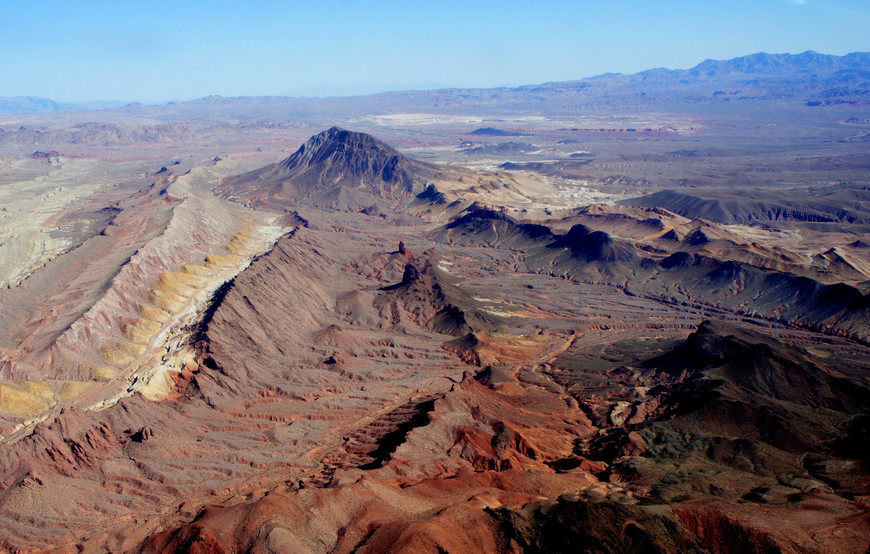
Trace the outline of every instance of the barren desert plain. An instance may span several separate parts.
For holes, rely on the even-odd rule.
[[[673,71],[661,70],[515,88],[420,91],[345,98],[217,97],[163,105],[0,115],[0,549],[11,552],[762,552],[867,553],[870,543],[870,54],[807,54],[760,54]]]

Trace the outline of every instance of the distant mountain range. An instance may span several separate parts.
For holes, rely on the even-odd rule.
[[[773,54],[759,53],[727,60],[706,60],[690,69],[672,70],[661,68],[648,70],[630,75],[608,74],[573,82],[547,84],[542,86],[556,88],[605,89],[612,94],[639,95],[660,93],[664,90],[678,90],[685,94],[692,94],[698,99],[709,100],[795,98],[809,102],[852,101],[870,101],[870,53],[865,52],[836,56],[807,51],[800,54]]]
[[[840,56],[821,54],[810,50],[799,54],[777,54],[757,53],[728,60],[718,60],[708,59],[689,69],[674,69],[658,68],[646,70],[632,75],[625,76],[621,74],[604,74],[590,79],[598,79],[622,76],[644,81],[654,78],[676,79],[693,81],[731,76],[741,77],[747,75],[783,75],[795,73],[810,78],[839,72],[843,75],[862,70],[866,73],[870,68],[870,53],[858,52]]]
[[[0,97],[0,112],[5,113],[20,113],[25,114],[64,111],[75,109],[75,105],[67,103],[59,103],[48,98],[32,96],[15,96],[13,97]]]
[[[21,114],[29,114],[78,110],[112,109],[123,106],[126,103],[117,101],[96,101],[84,103],[61,103],[48,98],[33,96],[15,96],[13,97],[0,97],[0,113]]]
[[[690,69],[652,69],[629,75],[609,73],[574,81],[554,82],[510,88],[450,89],[389,92],[362,96],[325,98],[285,97],[278,96],[230,98],[211,96],[191,101],[151,106],[135,103],[122,107],[116,102],[97,102],[86,104],[59,103],[46,98],[32,97],[0,97],[0,113],[38,113],[84,109],[120,108],[120,112],[129,115],[145,115],[167,119],[196,119],[211,120],[228,116],[245,119],[282,118],[318,119],[339,112],[349,115],[360,113],[370,114],[425,109],[460,113],[472,108],[480,114],[489,110],[506,113],[542,110],[548,113],[573,113],[578,107],[662,104],[741,100],[773,100],[815,105],[846,103],[870,103],[870,52],[859,52],[838,56],[807,51],[799,54],[774,54],[758,53],[729,60],[706,60]]]

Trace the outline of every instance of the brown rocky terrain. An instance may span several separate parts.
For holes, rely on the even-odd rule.
[[[395,209],[412,207],[415,213],[447,202],[446,194],[463,206],[480,197],[510,201],[527,200],[533,192],[508,175],[497,172],[473,172],[460,168],[439,166],[411,159],[368,134],[333,127],[312,137],[289,157],[277,163],[226,179],[215,191],[221,196],[260,208],[280,209],[301,204],[324,209],[363,212],[369,215],[379,215],[386,210],[392,212],[395,219],[401,216]]]
[[[348,209],[348,203],[356,201],[359,210],[379,200],[400,201],[422,192],[428,181],[439,177],[445,172],[434,166],[411,160],[372,136],[334,127],[308,140],[293,155],[279,163],[228,179],[221,190],[237,198],[260,205],[303,201]],[[355,195],[363,195],[360,200],[355,200]]]
[[[75,196],[63,189],[94,178],[90,162],[60,156],[22,158],[11,149],[0,167],[9,208],[28,237],[61,237],[0,291],[0,548],[10,551],[386,552],[866,552],[870,546],[870,498],[867,454],[870,260],[864,223],[859,165],[837,163],[853,149],[802,169],[838,182],[774,210],[769,196],[708,198],[710,189],[656,193],[654,181],[671,179],[648,169],[676,163],[690,177],[768,153],[737,153],[739,142],[669,131],[637,139],[613,130],[587,150],[584,133],[547,121],[473,133],[469,123],[427,123],[431,138],[414,138],[419,116],[395,115],[387,131],[402,151],[366,134],[333,127],[306,140],[275,137],[307,127],[287,124],[246,130],[275,140],[260,152],[180,160],[171,147],[204,129],[132,127],[100,144],[150,144],[147,155],[122,148],[107,158],[116,172]],[[114,130],[84,125],[75,137],[58,129],[39,136],[40,151],[61,154]],[[36,199],[54,190],[49,213],[23,218]],[[553,164],[563,157],[578,163],[559,174],[546,165],[502,166],[505,162]],[[686,141],[711,156],[679,154]],[[785,154],[769,153],[771,164],[784,163]],[[29,141],[16,126],[15,143]]]

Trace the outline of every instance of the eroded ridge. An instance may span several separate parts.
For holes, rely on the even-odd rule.
[[[870,527],[866,455],[861,448],[867,425],[867,305],[859,244],[817,255],[795,250],[796,234],[695,220],[653,206],[534,207],[524,179],[436,169],[396,158],[396,173],[383,172],[394,151],[368,138],[334,129],[314,137],[283,163],[221,181],[220,194],[279,211],[261,215],[202,192],[203,171],[141,192],[141,203],[173,218],[148,229],[155,233],[84,312],[94,317],[59,330],[66,350],[48,350],[53,360],[81,360],[63,371],[99,371],[100,382],[13,436],[0,451],[0,520],[5,548],[166,551],[188,550],[517,552],[570,550],[684,552],[761,551],[849,552],[866,550]],[[487,197],[506,205],[483,205]]]
[[[164,373],[183,367],[193,356],[183,351],[185,329],[193,323],[213,290],[245,268],[252,258],[266,250],[282,234],[293,228],[276,225],[274,220],[218,201],[202,186],[221,171],[214,168],[200,168],[171,179],[160,188],[153,186],[134,194],[105,231],[74,251],[78,258],[58,260],[57,268],[46,266],[44,279],[50,279],[55,269],[67,271],[76,267],[83,272],[60,289],[54,314],[29,322],[23,341],[5,351],[3,366],[7,380],[0,384],[0,406],[10,424],[4,434],[8,436],[45,417],[48,410],[73,403],[85,408],[101,408],[116,401],[119,397],[140,389],[151,397],[167,394],[170,382]],[[104,284],[86,277],[92,266],[111,263],[138,243],[138,249],[117,268],[117,273]],[[27,301],[28,287],[8,289],[10,301]],[[134,215],[143,223],[132,233],[120,225]],[[92,299],[92,305],[82,304],[82,297]],[[38,274],[31,278],[36,281],[44,277]]]

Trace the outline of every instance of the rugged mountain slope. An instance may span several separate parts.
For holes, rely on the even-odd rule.
[[[866,456],[844,447],[858,439],[867,417],[866,401],[870,388],[815,358],[807,350],[783,344],[773,338],[727,324],[707,321],[675,349],[637,365],[635,387],[650,387],[647,393],[620,406],[613,397],[614,414],[618,411],[621,417],[609,419],[619,424],[605,431],[579,448],[583,455],[612,463],[619,447],[633,432],[645,451],[644,460],[616,462],[614,471],[633,481],[651,487],[652,494],[668,500],[708,480],[694,465],[724,466],[735,475],[746,472],[747,482],[763,483],[769,476],[779,476],[781,484],[788,481],[783,476],[809,472],[817,482],[805,481],[803,486],[827,490],[830,486],[845,497],[867,494]],[[831,478],[826,469],[838,465],[849,468],[839,480]],[[771,487],[743,499],[762,503]]]
[[[791,552],[861,551],[870,521],[864,508],[851,497],[864,493],[862,461],[847,452],[864,421],[851,415],[867,392],[859,377],[846,375],[798,347],[781,345],[774,337],[720,323],[702,323],[694,334],[669,344],[658,357],[648,358],[649,342],[667,335],[668,320],[679,325],[679,312],[645,319],[650,302],[619,294],[589,299],[580,317],[559,279],[515,288],[539,295],[521,301],[503,281],[517,278],[495,274],[473,286],[481,261],[499,255],[498,245],[459,234],[466,242],[450,257],[450,275],[477,294],[502,295],[501,330],[472,328],[478,338],[472,347],[487,351],[493,364],[465,376],[434,396],[417,397],[386,411],[372,423],[346,433],[335,454],[324,458],[324,475],[296,487],[202,511],[187,524],[171,527],[149,539],[148,548],[161,552],[201,544],[231,544],[233,548],[312,549],[317,536],[342,552],[481,550],[547,551],[574,548],[607,552],[654,551],[730,552],[748,549]],[[425,322],[440,301],[433,274],[406,266],[400,278],[365,300],[357,292],[336,304],[346,322],[320,331],[317,340],[335,350],[325,364],[344,374],[354,368],[361,335],[351,330],[364,307],[392,306],[380,316],[384,325],[410,333],[414,322]],[[492,212],[475,211],[452,230],[479,228],[484,238],[518,225]],[[605,351],[611,370],[587,361],[590,346],[603,344],[614,347]],[[649,333],[621,344],[610,337],[654,321]],[[395,265],[399,252],[385,252],[361,268]],[[484,298],[465,308],[486,311]],[[305,515],[316,509],[323,516],[314,522]],[[813,335],[790,330],[801,341]],[[269,297],[280,298],[279,291],[262,290]],[[814,517],[801,519],[811,505]],[[570,321],[571,332],[558,325]],[[313,265],[302,257],[301,268]]]
[[[102,230],[68,252],[44,265],[18,286],[0,291],[3,308],[0,350],[0,434],[7,437],[20,428],[74,403],[98,408],[138,389],[151,396],[167,391],[164,370],[185,364],[178,356],[179,338],[211,290],[242,269],[252,257],[265,249],[284,231],[262,216],[217,199],[202,187],[222,172],[220,167],[200,168],[179,176],[164,171],[158,182],[122,196],[113,206],[116,216]]]
[[[0,505],[4,547],[57,547],[92,540],[113,550],[136,550],[149,535],[190,517],[176,507],[178,497],[203,508],[215,502],[214,492],[228,501],[242,490],[276,491],[290,485],[323,486],[338,467],[353,467],[355,462],[341,454],[342,436],[353,436],[353,451],[359,465],[380,457],[382,439],[403,425],[405,415],[415,412],[401,409],[410,399],[413,407],[446,389],[460,376],[464,364],[439,347],[441,342],[452,337],[424,331],[409,314],[383,320],[373,302],[380,288],[402,276],[391,271],[390,254],[379,251],[373,239],[381,236],[378,229],[356,236],[304,229],[296,235],[283,237],[273,249],[216,292],[209,309],[188,339],[195,356],[183,367],[169,371],[170,393],[152,401],[137,393],[95,413],[75,406],[53,414],[34,431],[15,437],[14,448],[5,446],[0,454],[3,494]],[[55,489],[81,490],[82,500],[56,513],[53,508],[33,511],[31,507],[69,501],[69,496],[50,494]],[[114,518],[138,512],[146,521],[132,530]],[[77,528],[58,532],[56,516],[62,512],[63,521],[77,520]],[[368,277],[370,265],[384,270],[380,277]],[[138,481],[141,494],[127,487]],[[87,489],[103,481],[107,488]],[[34,528],[46,531],[37,538]]]
[[[531,223],[520,223],[508,215],[473,204],[436,234],[438,240],[452,243],[481,245],[485,244],[521,247],[548,242],[553,239],[553,233],[547,226]]]
[[[660,191],[649,195],[624,201],[624,205],[663,208],[692,219],[703,218],[721,223],[731,224],[738,223],[786,221],[809,222],[833,222],[867,224],[870,220],[870,192],[864,187],[851,187],[843,189],[823,190],[808,198],[800,198],[804,193],[796,193],[792,195],[775,194],[770,192],[722,191],[711,190],[692,194],[671,190]]]
[[[523,266],[533,271],[563,276],[580,282],[613,284],[622,287],[628,294],[651,297],[673,302],[697,302],[736,313],[763,318],[870,341],[870,302],[864,292],[841,281],[863,275],[852,266],[841,261],[839,271],[829,264],[826,269],[835,272],[824,280],[804,266],[789,262],[785,252],[773,250],[766,251],[753,244],[740,244],[718,236],[734,236],[703,221],[680,241],[655,242],[669,250],[612,236],[608,232],[594,230],[582,224],[573,225],[566,233],[558,235],[546,226],[519,222],[503,214],[487,209],[471,210],[431,235],[438,240],[470,245],[484,245],[517,249]],[[648,225],[636,221],[635,228],[654,230]],[[626,224],[620,221],[616,228],[626,230]],[[666,227],[661,223],[657,227],[662,234]]]
[[[333,127],[308,140],[292,155],[281,162],[244,174],[227,179],[217,191],[225,196],[259,206],[275,207],[297,202],[324,207],[346,209],[359,209],[374,205],[392,206],[422,192],[429,182],[445,177],[446,171],[433,165],[412,160],[370,135]]]
[[[295,227],[257,257],[214,255],[211,246],[238,248],[246,240],[232,207],[202,191],[182,202],[155,192],[157,206],[181,217],[140,250],[114,285],[130,300],[93,318],[101,327],[79,325],[81,339],[100,341],[105,329],[127,338],[106,359],[125,372],[112,380],[120,395],[111,402],[66,400],[40,422],[23,426],[0,445],[0,548],[95,551],[536,552],[575,549],[606,552],[865,552],[870,545],[866,453],[869,348],[847,337],[867,337],[867,297],[855,286],[835,282],[847,269],[857,279],[860,244],[812,258],[742,240],[740,233],[782,239],[770,230],[726,228],[659,209],[589,207],[539,224],[464,199],[453,205],[434,187],[412,194],[430,167],[399,158],[372,138],[331,128],[283,162],[223,183],[221,192],[252,204],[289,210],[274,222]],[[497,198],[507,187],[469,170],[451,194]],[[405,205],[457,216],[445,225],[394,211]],[[792,273],[794,267],[812,273],[826,262],[831,283]],[[240,220],[273,221],[256,212],[239,212]]]

